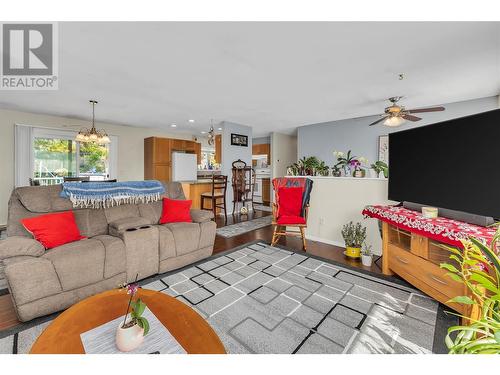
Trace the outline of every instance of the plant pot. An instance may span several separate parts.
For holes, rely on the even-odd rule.
[[[372,255],[363,255],[365,254],[361,255],[362,264],[367,267],[370,267],[372,264]]]
[[[351,247],[347,246],[346,248],[345,255],[352,258],[358,258],[360,257],[361,249],[360,247]]]
[[[341,170],[339,169],[335,170],[332,170],[332,176],[336,177],[340,177],[341,175]]]
[[[378,178],[378,176],[375,170],[373,169],[369,169],[369,177],[372,178]]]
[[[355,170],[353,174],[353,177],[360,178],[361,178],[365,177],[365,173],[364,170],[360,169],[356,170]]]
[[[383,179],[385,178],[385,176],[383,172],[381,172],[383,171],[379,172],[378,178]]]
[[[127,328],[122,328],[123,322],[120,322],[116,334],[116,346],[120,351],[124,352],[128,352],[133,350],[139,347],[142,343],[144,339],[144,329],[140,327],[137,324]]]

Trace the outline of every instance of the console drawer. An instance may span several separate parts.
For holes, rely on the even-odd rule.
[[[446,275],[447,271],[440,268],[436,265],[424,259],[414,255],[395,246],[389,244],[389,267],[403,278],[405,273],[409,274],[415,279],[419,280],[450,299],[456,296],[465,294],[463,284],[456,282]]]

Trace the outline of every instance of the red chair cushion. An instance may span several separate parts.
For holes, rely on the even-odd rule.
[[[306,219],[300,216],[293,216],[285,215],[280,217],[277,220],[277,224],[280,225],[289,225],[306,224]]]
[[[86,238],[81,235],[76,223],[73,211],[64,211],[66,212],[51,213],[29,218],[22,219],[21,222],[28,232],[29,231],[37,241],[38,241],[47,249],[49,249],[63,245],[67,243],[76,241]]]
[[[190,209],[192,204],[192,200],[175,200],[167,198],[163,198],[163,206],[162,215],[160,219],[160,224],[172,223],[179,222],[193,222],[190,214]]]
[[[285,216],[294,216],[299,217],[301,213],[302,207],[302,199],[303,189],[300,187],[280,187],[278,191],[278,195],[279,199],[278,204],[279,209],[278,212],[278,217]]]

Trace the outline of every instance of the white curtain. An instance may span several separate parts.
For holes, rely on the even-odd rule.
[[[33,166],[33,128],[29,126],[15,124],[15,185],[16,187],[29,185],[29,180],[32,176]]]

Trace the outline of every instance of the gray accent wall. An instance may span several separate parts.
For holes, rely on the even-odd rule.
[[[426,113],[421,114],[422,120],[415,123],[407,122],[401,126],[392,129],[381,124],[369,127],[369,124],[380,117],[372,116],[335,121],[304,126],[298,128],[297,145],[299,158],[303,157],[316,156],[323,160],[329,165],[334,165],[333,151],[341,151],[346,152],[350,149],[357,156],[367,157],[370,163],[378,159],[378,139],[380,135],[385,135],[391,132],[399,131],[482,112],[499,108],[499,100],[496,96],[472,100],[445,104],[446,110],[442,112]],[[471,138],[475,130],[471,129]],[[385,105],[381,102],[381,108]]]

